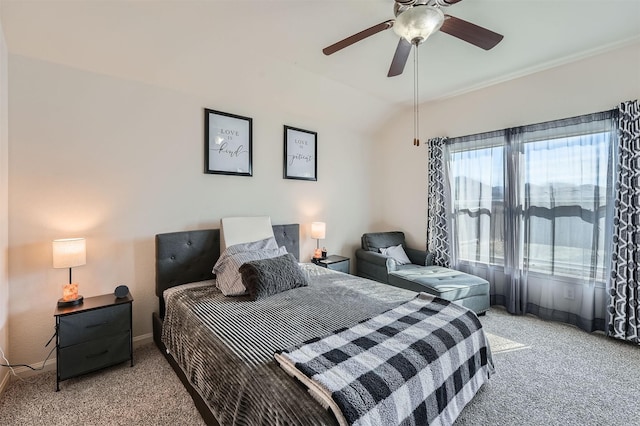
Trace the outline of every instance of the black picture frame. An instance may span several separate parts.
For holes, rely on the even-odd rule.
[[[205,158],[204,173],[243,176],[252,176],[252,118],[204,108]]]
[[[317,132],[302,129],[286,125],[284,125],[284,143],[283,176],[286,179],[291,179],[313,181],[317,181]]]

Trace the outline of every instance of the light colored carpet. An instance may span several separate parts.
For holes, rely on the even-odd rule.
[[[481,319],[490,340],[497,371],[456,420],[456,425],[640,425],[640,347],[604,337],[601,333],[588,334],[571,326],[543,321],[531,316],[520,317],[512,316],[498,306]],[[61,382],[61,392],[55,392],[55,372],[49,372],[34,376],[25,381],[13,380],[0,399],[0,425],[199,425],[203,423],[188,394],[162,355],[153,344],[139,347],[134,353],[135,365],[132,369],[127,363],[97,373]]]
[[[608,338],[600,333],[589,334],[572,326],[554,322],[544,321],[532,316],[511,316],[501,307],[493,307],[488,314],[480,318],[491,344],[496,372],[466,408],[458,419],[455,425],[640,425],[640,346]]]
[[[205,425],[190,397],[166,360],[154,344],[146,344],[134,350],[134,366],[130,367],[128,362],[94,373],[60,382],[60,392],[55,391],[55,371],[51,371],[21,380],[13,379],[0,398],[0,425]]]

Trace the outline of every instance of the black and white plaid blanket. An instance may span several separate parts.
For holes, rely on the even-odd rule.
[[[385,425],[405,424],[430,425],[451,425],[494,370],[487,340],[477,316],[467,309],[422,292],[416,298],[352,327],[339,330],[325,337],[311,340],[276,354],[275,357],[285,371],[301,380],[318,400],[333,411],[340,424]]]

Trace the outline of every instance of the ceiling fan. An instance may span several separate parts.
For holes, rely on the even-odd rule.
[[[323,49],[324,55],[330,55],[368,37],[387,29],[392,28],[400,38],[388,74],[388,78],[402,74],[410,52],[413,45],[417,46],[422,43],[433,33],[439,30],[488,51],[496,45],[504,38],[500,34],[442,12],[441,8],[450,6],[462,0],[395,0],[394,7],[395,18],[380,23],[348,37]]]

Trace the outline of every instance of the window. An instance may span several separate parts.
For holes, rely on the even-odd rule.
[[[452,175],[453,205],[457,257],[461,260],[502,265],[504,261],[504,154],[504,148],[495,144],[503,140],[499,138],[491,138],[487,146],[473,147],[463,144],[452,149],[450,160],[450,168]]]
[[[610,112],[587,116],[502,131],[451,139],[446,150],[449,168],[451,188],[451,234],[454,255],[459,263],[482,264],[520,269],[528,273],[604,282],[606,266],[606,230],[610,220],[613,167],[613,149],[615,132]]]
[[[525,267],[529,270],[553,275],[578,276],[592,276],[600,281],[604,281],[605,267],[604,262],[605,224],[609,162],[608,157],[610,138],[604,132],[525,143],[523,160],[524,168],[524,190],[525,251],[524,255]]]

